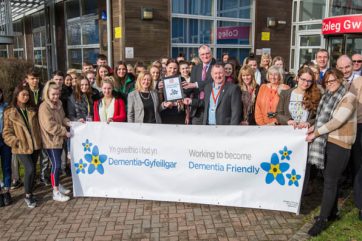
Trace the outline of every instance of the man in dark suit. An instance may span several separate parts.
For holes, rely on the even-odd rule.
[[[242,117],[241,92],[239,87],[231,83],[225,83],[225,71],[223,65],[216,64],[211,67],[211,75],[213,82],[207,84],[204,89],[205,95],[203,100],[197,99],[192,100],[189,98],[185,98],[184,101],[185,104],[191,104],[191,102],[198,102],[199,106],[202,106],[204,110],[203,121],[202,123],[205,125],[239,125],[241,121]]]
[[[205,45],[201,45],[198,50],[199,56],[202,62],[202,63],[197,65],[192,68],[190,83],[185,86],[184,85],[184,89],[192,89],[185,92],[191,93],[193,100],[191,104],[191,109],[192,125],[201,125],[203,120],[204,109],[203,105],[204,93],[204,89],[205,85],[212,82],[211,73],[211,67],[216,63],[212,56],[212,52],[209,46]]]

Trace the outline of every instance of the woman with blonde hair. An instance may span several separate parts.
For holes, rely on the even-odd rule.
[[[60,93],[61,93],[59,85],[52,81],[48,81],[45,86],[43,92],[43,101],[39,108],[39,121],[43,145],[43,147],[46,151],[52,163],[51,174],[51,181],[53,189],[53,200],[57,201],[64,202],[69,200],[69,196],[65,196],[71,192],[61,185],[59,179],[60,179],[61,161],[64,139],[72,137],[69,131],[70,121],[65,115],[60,98]]]
[[[241,91],[241,99],[243,111],[242,114],[242,120],[241,124],[244,125],[256,125],[254,113],[255,113],[255,105],[260,86],[256,83],[254,71],[250,66],[246,65],[240,69],[240,70],[238,78],[239,84]]]
[[[266,71],[268,70],[271,65],[272,67],[272,59],[271,55],[267,53],[263,53],[261,56],[260,66],[261,70],[262,68],[266,70]]]
[[[139,73],[136,83],[136,90],[132,92],[128,95],[128,105],[127,118],[128,122],[143,123],[161,123],[161,118],[159,112],[161,109],[157,91],[154,90],[153,86],[154,86],[152,77],[149,72]]]
[[[110,76],[105,78],[102,82],[101,91],[102,89],[103,97],[100,99],[95,101],[93,107],[94,121],[108,122],[106,123],[113,122],[126,122],[126,109],[125,104],[122,98],[117,98],[113,95],[114,85],[114,78]]]
[[[268,69],[266,77],[269,83],[261,85],[256,102],[255,111],[255,118],[257,125],[273,125],[277,124],[276,113],[277,106],[279,101],[279,96],[281,91],[289,89],[289,86],[283,84],[283,71],[279,67],[273,66]]]
[[[102,87],[102,82],[108,75],[109,77],[109,67],[107,66],[100,66],[97,68],[96,75],[96,80],[93,85],[92,87],[98,90],[99,91],[101,91]]]

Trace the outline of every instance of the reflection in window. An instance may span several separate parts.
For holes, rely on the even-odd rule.
[[[211,16],[212,12],[213,0],[186,0],[188,1],[182,0],[172,0],[172,13],[188,14],[197,15],[202,15]]]
[[[219,0],[217,6],[218,4],[217,11],[217,16],[221,17],[240,18],[246,18],[246,19],[250,18],[251,7],[251,3],[250,0]]]
[[[224,53],[226,53],[232,58],[234,58],[240,61],[241,65],[242,64],[244,59],[248,56],[251,50],[252,49],[244,48],[218,48],[217,50],[217,54],[216,58],[221,60],[223,52]]]
[[[81,69],[82,65],[82,56],[81,49],[70,49],[68,52],[68,58],[69,68]]]
[[[68,37],[68,45],[80,45],[81,43],[81,35],[80,24],[70,24],[72,25],[68,25],[68,29],[67,33]]]
[[[320,46],[321,44],[321,36],[319,35],[311,35],[307,36],[301,36],[300,41],[300,46]]]
[[[211,43],[212,35],[212,21],[206,20],[188,19],[172,18],[172,43]]]
[[[358,14],[362,14],[362,1],[360,0],[348,0],[350,1],[342,0],[332,0],[331,7],[331,15],[334,16],[343,15]]]
[[[33,43],[34,47],[41,47],[41,35],[40,37],[41,33],[39,32],[35,33],[33,35]]]
[[[97,14],[98,6],[98,1],[96,0],[82,0],[82,8],[83,10],[82,15],[95,14]]]
[[[190,47],[191,48],[183,47],[173,47],[172,50],[172,58],[177,58],[177,56],[181,53],[183,53],[184,54],[186,59],[190,61],[193,57],[197,57],[198,55],[198,48],[194,48]]]
[[[251,24],[247,23],[230,22],[222,21],[218,21],[217,34],[217,44],[242,44],[246,45],[250,44],[251,40],[250,41],[251,35],[250,33],[251,29]]]
[[[98,21],[96,20],[90,23],[86,23],[82,24],[82,30],[83,40],[83,44],[95,44],[99,43],[99,38]]]
[[[79,0],[71,0],[66,2],[66,11],[67,19],[71,19],[73,18],[80,17],[80,9]]]
[[[302,0],[304,1],[300,1],[300,21],[306,21],[322,19],[324,18],[326,1],[324,0]]]
[[[84,49],[83,52],[83,62],[96,63],[97,57],[99,53],[99,48],[96,48],[92,49]]]

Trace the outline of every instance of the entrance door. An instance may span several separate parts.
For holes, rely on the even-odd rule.
[[[327,42],[328,50],[330,54],[330,66],[332,67],[336,67],[336,62],[339,56],[345,54],[351,57],[353,54],[358,53],[362,54],[362,35],[360,34],[347,34],[349,35],[331,36],[327,38]]]

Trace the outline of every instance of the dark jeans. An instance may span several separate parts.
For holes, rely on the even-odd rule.
[[[0,148],[1,164],[3,175],[4,188],[10,188],[11,184],[11,174],[12,176],[11,169],[11,163],[12,157],[11,148],[4,143],[2,137],[0,132]]]
[[[203,125],[203,124],[204,109],[203,108],[199,108],[196,112],[195,116],[191,118],[193,119],[191,121],[192,125]]]
[[[63,149],[46,149],[47,152],[52,164],[51,173],[51,182],[53,187],[58,187],[59,185],[59,180],[61,168],[61,162],[62,162],[61,158]]]
[[[354,183],[354,187],[355,203],[358,209],[362,210],[362,158],[362,124],[358,124],[357,129],[357,135],[356,140],[352,148],[353,161],[353,165],[356,169],[354,170],[356,174],[355,176]]]
[[[358,171],[362,164],[362,124],[358,124],[357,127],[357,134],[355,142],[352,147],[351,151],[352,171],[353,177],[355,178],[358,172]]]
[[[17,158],[21,161],[25,168],[24,187],[25,193],[28,194],[32,194],[33,191],[36,171],[36,165],[39,155],[39,150],[35,151],[31,154],[16,154]]]
[[[338,208],[337,206],[338,202],[338,182],[342,175],[348,163],[350,155],[350,149],[346,149],[339,146],[328,141],[326,147],[325,168],[323,172],[324,179],[324,183],[322,201],[320,215],[321,218],[326,219],[332,215],[337,214]]]

